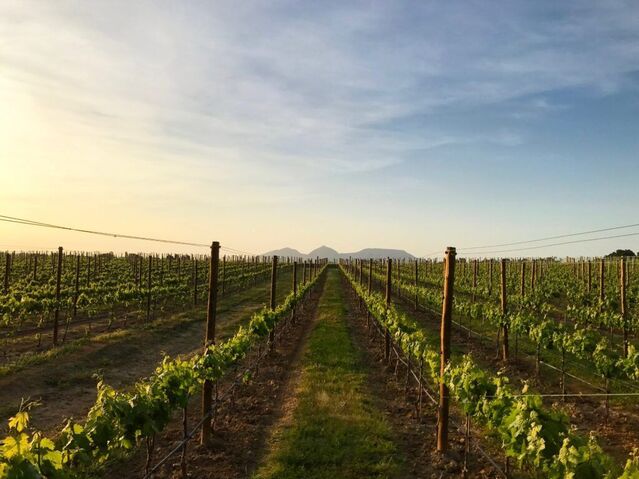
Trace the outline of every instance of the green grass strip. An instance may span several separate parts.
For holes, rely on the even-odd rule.
[[[388,423],[376,406],[366,384],[366,368],[352,342],[346,321],[346,310],[339,272],[336,268],[329,268],[324,292],[319,302],[317,323],[309,339],[308,348],[303,356],[301,377],[297,393],[298,400],[292,421],[275,434],[273,447],[254,476],[255,479],[283,478],[386,478],[399,476],[403,461],[398,452]]]

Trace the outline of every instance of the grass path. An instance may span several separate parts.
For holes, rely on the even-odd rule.
[[[301,372],[290,417],[284,417],[275,431],[262,465],[254,475],[254,479],[279,478],[387,478],[400,476],[403,460],[397,448],[388,422],[376,406],[374,398],[366,388],[367,370],[351,338],[347,324],[347,312],[340,280],[340,273],[335,267],[327,271],[327,280],[318,308],[315,326],[310,336],[301,364]]]

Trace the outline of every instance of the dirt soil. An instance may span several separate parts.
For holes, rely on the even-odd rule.
[[[323,277],[297,314],[296,324],[289,324],[280,336],[274,352],[264,357],[260,362],[258,372],[252,376],[249,382],[237,388],[233,400],[227,400],[220,405],[214,424],[214,438],[211,450],[201,446],[197,437],[188,444],[188,469],[190,478],[247,478],[257,467],[270,432],[276,422],[289,415],[295,404],[293,393],[300,369],[299,365],[307,338],[313,326],[317,304],[323,290]],[[103,477],[144,477],[145,452],[139,451],[133,458],[109,469]],[[153,457],[160,458],[166,455],[180,439],[182,434],[182,421],[177,418],[156,440],[157,447]],[[153,475],[155,479],[181,477],[180,457],[177,453]],[[189,405],[188,423],[192,425],[197,423],[201,416],[198,396]],[[255,350],[236,369],[241,372],[256,362],[259,350]],[[230,374],[217,386],[221,396],[236,374]]]
[[[41,405],[31,410],[31,422],[34,427],[51,435],[59,431],[68,417],[83,418],[95,401],[97,376],[101,376],[109,384],[117,388],[123,388],[150,374],[165,355],[188,355],[200,350],[204,334],[205,309],[200,309],[156,321],[148,326],[97,336],[77,350],[0,378],[0,431],[4,428],[7,418],[16,412],[22,398],[40,401]],[[223,298],[218,304],[217,333],[219,338],[227,337],[235,331],[239,325],[249,320],[252,314],[263,307],[268,298],[266,283]],[[282,275],[282,286],[278,292],[278,302],[289,293],[289,275]]]
[[[389,365],[384,358],[384,346],[383,339],[372,326],[368,329],[366,323],[366,313],[359,310],[359,301],[344,277],[343,286],[347,292],[351,334],[355,343],[363,352],[365,361],[369,366],[369,386],[378,397],[378,405],[385,413],[393,428],[407,459],[406,478],[430,478],[461,477],[464,459],[464,436],[450,428],[450,450],[443,456],[436,452],[437,416],[436,408],[424,394],[422,401],[422,414],[418,414],[418,385],[412,380],[406,389],[406,368],[400,364],[396,371],[396,363],[393,359]],[[483,457],[471,452],[467,461],[468,477],[479,478],[488,478],[499,477]]]

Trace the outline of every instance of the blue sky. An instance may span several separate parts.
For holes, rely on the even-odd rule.
[[[630,1],[494,2],[132,2],[102,1],[86,2],[4,1],[0,7],[0,154],[0,213],[92,228],[207,242],[213,238],[243,250],[258,252],[286,245],[306,250],[325,243],[343,251],[375,246],[403,248],[420,255],[449,245],[464,246],[511,241],[635,222],[639,180],[639,3]],[[147,250],[152,246],[2,225],[0,247],[54,247],[61,242],[74,248]],[[617,247],[639,248],[638,238],[540,250],[536,254],[600,254]]]

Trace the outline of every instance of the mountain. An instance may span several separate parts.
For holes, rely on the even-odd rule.
[[[271,256],[276,255],[280,257],[306,257],[306,255],[302,253],[295,249],[288,247],[286,247],[281,249],[270,251],[263,254],[263,256]]]
[[[327,258],[331,260],[340,258],[340,253],[333,249],[324,245],[311,251],[307,256],[310,258]]]
[[[414,256],[404,250],[392,249],[366,248],[354,253],[344,254],[343,253],[342,257],[350,257],[360,259],[380,259],[384,258],[399,259],[414,259]]]
[[[375,248],[368,248],[352,253],[340,253],[334,249],[324,245],[313,250],[307,254],[302,253],[295,249],[288,247],[263,253],[267,256],[277,255],[281,257],[294,257],[306,259],[323,258],[327,258],[330,260],[353,258],[360,259],[380,259],[389,257],[393,259],[414,259],[415,257],[404,250]]]

